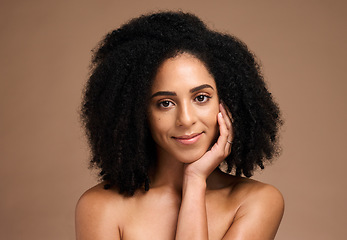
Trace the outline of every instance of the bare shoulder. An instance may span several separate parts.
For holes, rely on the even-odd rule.
[[[258,207],[263,206],[261,207],[267,208],[267,207],[280,212],[283,212],[284,206],[284,200],[282,195],[280,191],[275,187],[269,184],[263,183],[255,180],[243,178],[239,178],[237,182],[234,187],[234,190],[243,196],[243,200],[242,205],[249,207]]]
[[[232,189],[235,193],[243,195],[245,201],[252,201],[256,200],[256,202],[261,201],[267,201],[269,200],[274,201],[278,201],[279,203],[283,203],[283,197],[280,191],[275,187],[269,184],[264,183],[256,180],[240,177],[236,179]]]
[[[284,213],[284,200],[280,191],[274,186],[250,179],[242,178],[238,178],[233,187],[230,196],[236,197],[240,198],[239,207],[235,215],[233,223],[228,234],[231,238],[239,237],[243,239],[274,239],[278,228]]]
[[[101,183],[89,189],[85,192],[82,195],[79,200],[77,204],[77,207],[81,206],[82,207],[83,207],[88,204],[88,207],[97,207],[101,207],[105,208],[113,206],[115,201],[119,203],[123,201],[123,196],[113,189],[104,189],[104,183]]]
[[[114,190],[110,189],[106,190],[103,188],[103,184],[98,184],[85,192],[77,202],[75,215],[76,225],[76,234],[77,240],[98,239],[106,240],[111,239],[120,239],[120,229],[123,217],[124,201],[124,197],[119,194]]]

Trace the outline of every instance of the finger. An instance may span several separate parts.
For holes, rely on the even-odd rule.
[[[226,124],[225,119],[221,111],[220,113],[219,111],[218,115],[218,119],[220,135],[217,141],[217,145],[224,149],[225,149],[226,145],[230,143],[226,142],[228,141],[229,131]]]
[[[222,113],[227,126],[230,131],[232,130],[232,124],[230,111],[226,111],[228,110],[226,109],[224,104],[220,104],[220,110]]]
[[[226,108],[224,103],[222,103],[220,107],[222,113],[229,132],[229,135],[227,139],[227,143],[228,143],[225,147],[225,151],[228,155],[231,151],[231,147],[233,138],[233,131],[232,122],[230,118],[231,115],[227,108]]]
[[[233,132],[232,128],[232,124],[231,120],[228,115],[229,115],[226,110],[223,104],[220,104],[220,111],[221,111],[224,118],[225,123],[227,127],[229,133],[228,140],[230,142],[231,142],[233,137],[232,130]]]
[[[227,145],[225,147],[225,152],[226,156],[230,154],[231,153],[232,141],[227,140]]]
[[[220,104],[222,104],[222,106],[225,110],[226,111],[228,116],[231,120],[231,122],[233,122],[232,119],[233,121],[232,115],[229,109],[223,100],[220,100]]]
[[[231,120],[227,117],[225,117],[221,111],[219,114],[220,116],[221,114],[219,123],[220,127],[220,136],[217,142],[223,152],[223,158],[227,157],[227,155],[229,155],[231,151],[231,147],[232,135],[231,131],[228,129],[226,120]]]

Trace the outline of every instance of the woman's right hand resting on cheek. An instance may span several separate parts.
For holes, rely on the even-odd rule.
[[[183,239],[192,240],[196,239],[199,240],[208,239],[208,229],[206,209],[206,201],[205,197],[206,193],[206,179],[230,153],[232,137],[232,128],[231,121],[225,109],[221,103],[220,105],[220,111],[218,114],[217,118],[219,126],[219,132],[220,134],[216,143],[201,158],[194,162],[185,165],[184,174],[182,193],[182,202],[179,214],[178,222],[177,226],[176,239],[183,240]]]
[[[219,104],[220,110],[218,114],[217,119],[219,126],[219,132],[220,134],[216,143],[212,147],[212,148],[205,153],[201,158],[192,163],[185,165],[184,177],[198,177],[204,180],[206,180],[208,176],[212,173],[226,157],[230,154],[232,138],[232,124],[229,115],[221,103],[220,106]]]

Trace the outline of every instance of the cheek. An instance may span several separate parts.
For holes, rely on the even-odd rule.
[[[206,123],[210,126],[218,125],[217,120],[217,116],[219,112],[219,104],[213,104],[213,105],[208,108],[207,108],[202,111],[202,115],[205,120]]]
[[[216,138],[218,136],[219,132],[219,127],[217,119],[217,116],[219,112],[219,103],[214,103],[211,107],[204,110],[203,113],[203,117],[205,126],[207,126],[210,131],[208,132],[211,134],[209,134],[212,138]]]
[[[149,117],[149,125],[152,136],[155,141],[158,142],[159,139],[160,141],[161,136],[165,135],[167,131],[167,125],[165,120],[166,119],[161,116],[157,116],[153,115]]]

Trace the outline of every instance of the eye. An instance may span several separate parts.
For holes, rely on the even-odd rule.
[[[211,97],[206,95],[200,94],[202,95],[198,95],[195,99],[197,102],[202,103],[207,102]]]
[[[171,101],[165,100],[166,101],[162,101],[158,103],[158,106],[162,108],[168,108],[174,105],[173,104]]]

